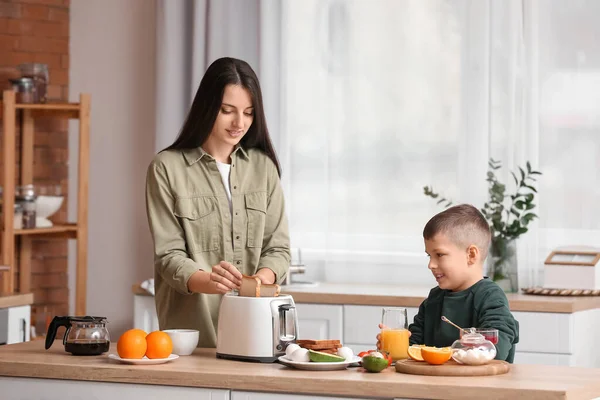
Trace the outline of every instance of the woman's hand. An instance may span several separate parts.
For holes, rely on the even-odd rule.
[[[255,275],[256,276],[261,280],[262,284],[271,284],[275,283],[276,278],[275,274],[271,269],[267,268],[260,268]]]
[[[213,285],[222,293],[226,293],[232,290],[241,288],[242,275],[230,262],[222,261],[217,265],[213,266],[210,275],[210,279],[211,285]]]
[[[239,289],[241,284],[242,275],[232,264],[222,260],[220,263],[212,267],[212,272],[200,271],[196,272],[188,281],[188,287],[190,291],[199,293],[216,294],[225,294],[235,289]]]

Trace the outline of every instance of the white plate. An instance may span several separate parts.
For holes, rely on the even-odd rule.
[[[299,362],[293,361],[289,359],[284,356],[280,356],[278,359],[281,364],[294,368],[303,370],[322,371],[342,370],[347,368],[349,365],[360,362],[361,358],[355,355],[350,361],[338,362]]]
[[[151,359],[144,357],[141,359],[127,359],[119,357],[117,354],[109,354],[107,358],[112,359],[122,363],[130,364],[145,365],[150,365],[161,364],[169,362],[179,358],[180,355],[172,354],[166,358],[156,359]]]

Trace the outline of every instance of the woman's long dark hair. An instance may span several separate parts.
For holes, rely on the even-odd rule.
[[[225,87],[230,84],[240,85],[249,91],[254,109],[254,117],[253,122],[241,141],[241,145],[245,148],[257,148],[263,151],[273,162],[281,176],[280,166],[268,132],[264,110],[261,90],[258,78],[248,63],[238,59],[225,57],[215,60],[208,68],[202,79],[182,128],[175,142],[164,150],[197,148],[202,145],[209,137],[221,107]]]

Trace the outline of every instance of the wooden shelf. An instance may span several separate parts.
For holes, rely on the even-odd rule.
[[[15,106],[16,109],[20,109],[43,110],[74,110],[79,111],[80,107],[80,103],[37,103],[33,104],[17,103]]]
[[[24,229],[14,230],[14,235],[42,235],[72,233],[76,233],[78,229],[77,224],[57,224],[48,228],[44,228]]]
[[[8,270],[0,270],[0,277],[2,292],[10,294],[15,292],[17,271],[19,280],[18,288],[21,293],[28,293],[31,289],[31,263],[33,249],[32,242],[35,237],[48,237],[64,239],[77,239],[76,254],[75,287],[73,291],[75,299],[75,315],[86,315],[87,267],[87,237],[89,158],[90,106],[90,95],[82,93],[77,103],[41,103],[31,104],[17,103],[15,91],[7,90],[2,93],[0,104],[0,117],[3,121],[2,152],[0,160],[3,166],[3,209],[12,210],[14,205],[16,184],[14,177],[20,176],[18,184],[24,185],[34,183],[33,167],[34,163],[35,121],[36,117],[69,118],[79,119],[78,174],[78,191],[72,194],[77,204],[77,224],[57,224],[49,228],[22,229],[14,230],[14,212],[5,212],[2,216],[4,229],[0,231],[0,265],[8,266]],[[20,147],[16,140],[18,127],[20,130]],[[20,150],[20,165],[16,161],[16,151]]]
[[[29,110],[33,117],[47,116],[71,118],[75,119],[79,118],[81,107],[80,103],[36,103],[32,104],[26,103],[15,103],[15,110]],[[0,99],[0,109],[4,106]],[[3,116],[0,112],[0,118]]]

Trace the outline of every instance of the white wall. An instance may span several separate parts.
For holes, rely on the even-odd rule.
[[[91,122],[89,196],[89,222],[87,314],[108,317],[110,333],[115,341],[124,330],[131,327],[133,320],[131,285],[152,276],[152,244],[146,220],[144,197],[145,173],[154,151],[155,57],[155,16],[154,1],[142,0],[72,0],[70,13],[70,101],[77,101],[80,92],[91,93]],[[70,124],[70,190],[72,197],[77,187],[77,121]],[[73,298],[74,276],[73,242],[71,243],[69,264],[71,296]],[[70,219],[75,220],[76,201],[69,201]],[[71,314],[75,310],[71,302]]]

